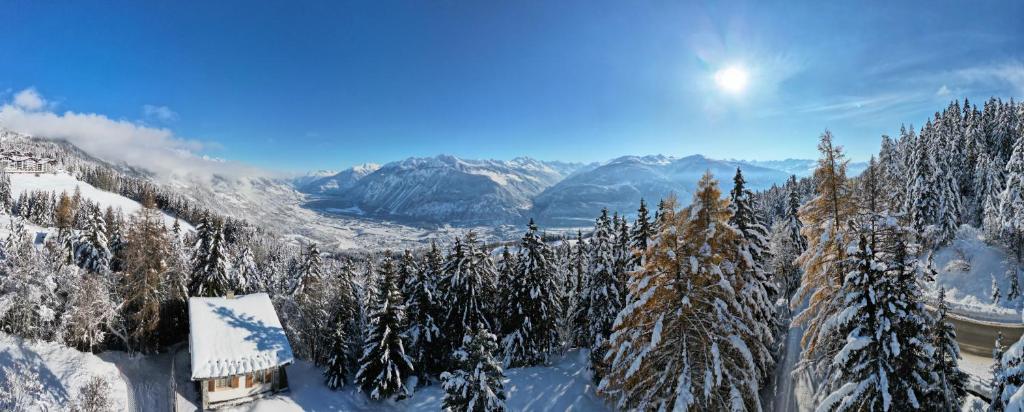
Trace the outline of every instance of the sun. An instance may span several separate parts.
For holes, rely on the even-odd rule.
[[[740,67],[736,66],[731,66],[719,70],[715,73],[714,78],[718,87],[724,91],[730,93],[741,93],[747,86],[749,77],[747,71]]]

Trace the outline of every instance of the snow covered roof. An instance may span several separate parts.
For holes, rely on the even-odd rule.
[[[189,299],[191,365],[193,380],[242,374],[291,363],[293,359],[293,353],[268,294],[258,293],[232,298],[209,298],[193,297]]]

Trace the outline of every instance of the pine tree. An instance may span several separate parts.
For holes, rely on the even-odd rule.
[[[316,244],[311,242],[303,256],[291,294],[301,315],[301,322],[296,322],[302,333],[305,342],[296,342],[303,344],[305,352],[315,364],[320,365],[327,361],[327,354],[322,351],[332,337],[328,336],[331,332],[327,325],[331,319],[329,311],[329,298],[326,292],[327,285],[325,279],[321,254]]]
[[[531,219],[526,233],[522,239],[516,271],[509,289],[502,289],[510,298],[504,312],[502,325],[504,329],[502,343],[505,367],[533,366],[548,363],[549,357],[559,345],[557,319],[560,304],[556,279],[554,254],[550,247],[543,242],[537,231],[537,227]]]
[[[75,245],[75,261],[78,266],[88,271],[95,273],[103,273],[109,270],[110,262],[110,253],[105,232],[104,222],[98,208],[92,207],[86,221],[86,226],[79,237]]]
[[[441,276],[443,261],[436,244],[432,240],[430,248],[424,256],[418,270],[406,283],[405,296],[405,304],[409,317],[409,326],[406,334],[409,339],[409,352],[420,378],[424,380],[438,375],[446,358],[442,339],[440,326],[444,316],[443,308],[439,299],[437,284]]]
[[[492,323],[490,309],[495,295],[496,281],[495,270],[488,254],[478,247],[474,233],[469,232],[463,240],[457,239],[451,253],[446,257],[442,272],[442,277],[438,285],[441,300],[446,306],[442,330],[446,340],[445,353],[450,355],[461,343],[461,337],[466,335],[474,325],[481,324],[488,329]]]
[[[625,294],[624,279],[619,278],[615,273],[614,234],[606,208],[597,220],[591,243],[587,285],[584,291],[588,305],[587,319],[589,323],[588,334],[588,343],[590,350],[591,370],[596,382],[602,377],[606,367],[604,359],[608,344],[607,340],[616,317],[624,304]]]
[[[406,321],[402,296],[398,288],[397,272],[389,253],[385,253],[380,269],[377,286],[376,305],[369,321],[367,336],[363,353],[359,360],[360,366],[356,376],[356,383],[362,391],[375,400],[395,398],[401,399],[412,395],[412,388],[405,387],[405,379],[412,375],[414,370],[412,361],[404,351],[406,338],[403,333]]]
[[[958,365],[960,357],[959,345],[956,340],[956,334],[952,324],[946,320],[947,307],[945,299],[945,291],[942,287],[939,292],[937,314],[932,327],[932,345],[935,349],[929,369],[934,372],[937,378],[933,395],[928,397],[927,410],[960,411],[965,395],[968,382],[968,375],[959,369]]]
[[[497,349],[496,337],[481,324],[479,324],[464,337],[462,345],[453,355],[455,363],[454,372],[444,372],[441,376],[445,393],[442,405],[445,411],[492,412],[502,412],[506,410],[505,403],[506,397],[503,386],[504,375],[500,363],[495,360],[493,355]]]

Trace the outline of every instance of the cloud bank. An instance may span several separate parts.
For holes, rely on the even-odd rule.
[[[60,114],[52,111],[46,100],[34,89],[30,88],[15,94],[12,100],[0,106],[0,127],[34,136],[66,140],[93,155],[111,163],[124,164],[148,170],[163,178],[174,178],[178,177],[210,179],[214,177],[237,178],[272,175],[269,171],[235,162],[209,158],[199,153],[210,144],[177,136],[170,129],[153,127],[127,120],[115,120],[101,114],[66,111]],[[167,111],[155,110],[155,116],[177,114],[164,107]]]

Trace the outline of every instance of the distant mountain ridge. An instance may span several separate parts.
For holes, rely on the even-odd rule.
[[[508,160],[471,160],[448,155],[425,158],[411,158],[389,163],[355,180],[350,187],[332,196],[312,201],[308,206],[322,210],[403,221],[440,224],[488,224],[496,222],[510,222],[522,217],[522,212],[530,208],[532,198],[577,169],[581,165],[562,162],[545,162],[525,157]]]
[[[328,176],[294,185],[299,191],[317,196],[305,205],[325,212],[424,224],[483,225],[514,223],[533,217],[547,226],[576,226],[588,224],[604,208],[629,215],[633,214],[641,198],[653,203],[673,192],[686,202],[701,174],[710,169],[724,189],[729,187],[736,169],[741,167],[751,189],[765,189],[774,184],[783,184],[791,175],[808,176],[816,163],[812,160],[794,159],[766,161],[717,160],[698,155],[679,157],[660,155],[624,156],[601,163],[587,164],[538,160],[522,156],[511,160],[471,160],[448,155],[422,158],[414,157],[382,165],[362,165]]]

